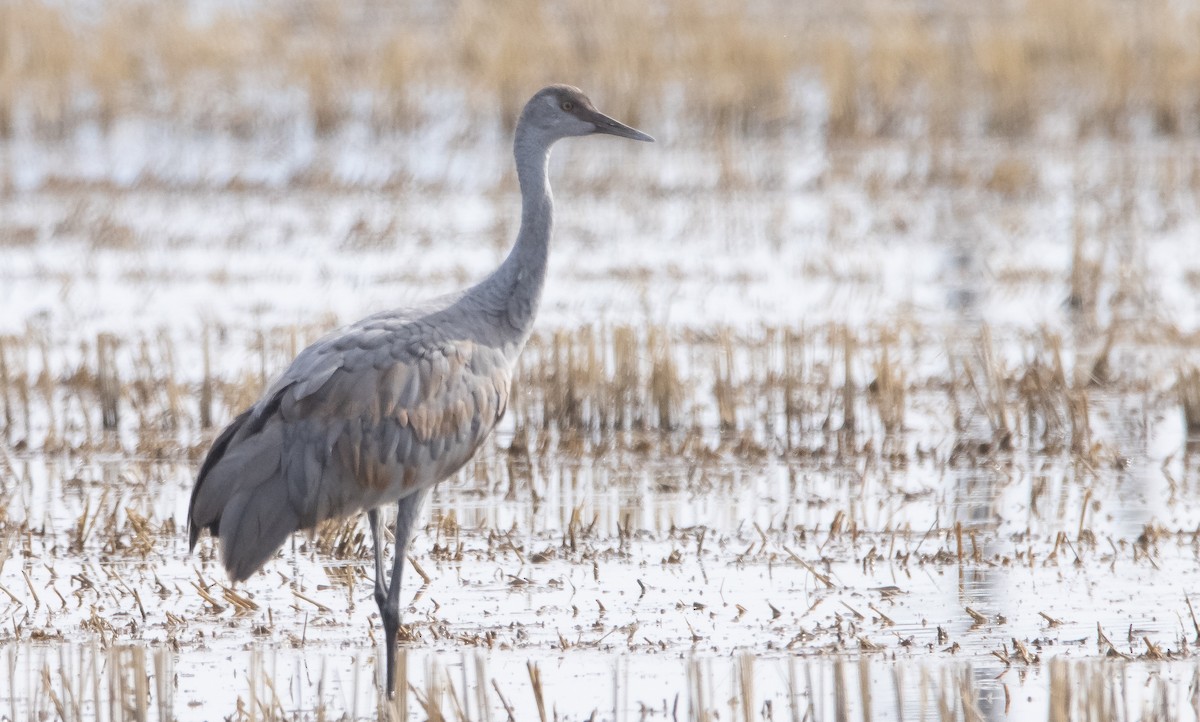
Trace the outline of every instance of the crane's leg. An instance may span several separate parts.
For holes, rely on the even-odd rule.
[[[382,548],[381,535],[375,531],[378,527],[378,513],[374,510],[367,515],[371,523],[376,546],[376,580],[375,595],[384,629],[386,649],[386,681],[387,693],[390,698],[395,692],[395,659],[400,616],[399,594],[406,549],[411,537],[412,529],[420,510],[424,495],[424,490],[405,496],[398,502],[395,535],[395,553],[390,581],[385,585],[382,581]]]
[[[375,572],[374,597],[378,607],[382,610],[386,602],[388,590],[383,571],[383,560],[384,556],[383,545],[383,536],[380,525],[378,508],[372,508],[367,513],[373,540]]]

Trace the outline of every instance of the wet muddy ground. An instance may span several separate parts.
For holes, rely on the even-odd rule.
[[[553,168],[560,214],[543,311],[502,430],[473,464],[431,493],[404,580],[406,708],[420,719],[707,719],[1067,719],[1196,718],[1200,513],[1198,462],[1200,266],[1194,184],[1200,160],[1186,143],[974,148],[822,144],[818,138],[749,145],[733,177],[665,137],[660,160],[614,145],[562,149]],[[231,588],[206,541],[188,556],[183,522],[197,463],[214,434],[308,341],[342,322],[461,286],[499,262],[516,227],[506,148],[494,141],[468,149],[495,169],[463,183],[453,163],[391,186],[270,188],[54,183],[0,197],[0,331],[0,562],[0,717],[123,717],[238,718],[358,719],[376,716],[379,639],[365,520],[295,537],[260,575]]]

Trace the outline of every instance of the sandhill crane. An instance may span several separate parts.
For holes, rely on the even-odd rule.
[[[515,131],[514,152],[522,202],[521,225],[515,244],[504,262],[478,285],[415,307],[384,311],[328,335],[303,350],[254,405],[236,418],[216,439],[202,465],[189,503],[189,545],[193,550],[202,528],[220,539],[220,560],[234,582],[246,580],[266,562],[293,531],[312,528],[321,521],[367,511],[375,549],[375,596],[386,635],[386,692],[393,695],[401,577],[407,544],[426,489],[457,471],[474,455],[505,412],[514,362],[528,339],[542,291],[552,227],[552,201],[547,172],[551,145],[563,138],[601,133],[652,143],[652,137],[599,113],[580,89],[555,84],[538,91],[523,109]],[[397,502],[394,559],[389,583],[385,581],[380,506]]]

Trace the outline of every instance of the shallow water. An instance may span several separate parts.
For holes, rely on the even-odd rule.
[[[941,699],[966,720],[965,701],[987,719],[1047,719],[1065,689],[1115,695],[1127,715],[1195,720],[1197,566],[1200,472],[1185,435],[1176,381],[1193,356],[1200,313],[1200,259],[1190,252],[1200,221],[1188,189],[1162,182],[1167,164],[1197,162],[1187,143],[937,148],[885,143],[846,148],[811,137],[746,142],[742,184],[722,185],[715,158],[670,137],[650,151],[602,143],[556,154],[560,221],[538,333],[525,357],[525,392],[480,460],[433,492],[410,553],[430,579],[408,569],[404,595],[410,710],[433,698],[448,716],[532,719],[538,712],[528,662],[537,666],[547,711],[568,719],[678,718],[829,718],[844,708],[880,719],[947,719]],[[1,715],[21,720],[39,711],[87,717],[145,669],[152,692],[181,720],[240,714],[374,717],[378,632],[365,528],[294,539],[266,569],[228,595],[208,541],[189,557],[182,525],[197,461],[215,430],[201,429],[199,395],[212,380],[217,425],[315,334],[370,312],[460,287],[498,263],[514,230],[514,189],[503,179],[508,149],[487,133],[433,168],[425,155],[397,152],[383,178],[364,187],[229,188],[185,163],[127,177],[87,137],[60,150],[66,156],[95,154],[96,173],[65,164],[68,178],[114,184],[79,188],[29,178],[0,201],[3,256],[0,281],[6,374],[0,548]],[[554,331],[606,333],[632,327],[644,384],[652,329],[663,329],[681,381],[677,429],[607,430],[585,389],[584,430],[573,437],[551,407]],[[96,386],[99,333],[117,337],[111,365],[124,384],[115,431],[104,431]],[[989,190],[985,169],[1004,157],[1029,164],[1038,186],[1030,193]],[[902,423],[890,430],[878,391],[885,352],[904,392]],[[364,163],[340,138],[312,151],[325,162]],[[616,344],[600,347],[599,388],[613,385]],[[723,428],[718,383],[732,386],[735,428]],[[1072,269],[1095,280],[1073,310]],[[1063,383],[1044,393],[1022,387],[1052,378],[1057,363]],[[797,333],[796,367],[789,370],[783,331]],[[802,400],[795,425],[782,410],[786,392]],[[1108,378],[1089,384],[1097,359],[1106,358]],[[294,163],[316,163],[297,140]],[[228,177],[238,176],[238,154],[227,152]],[[490,157],[478,174],[465,161]]]
[[[1140,540],[1151,520],[1175,529],[1195,529],[1200,520],[1193,493],[1167,501],[1161,472],[1080,481],[1070,469],[1042,463],[1036,473],[1016,463],[940,472],[928,466],[848,474],[779,463],[719,465],[691,480],[639,459],[597,458],[589,463],[538,463],[550,470],[512,499],[505,498],[507,483],[485,491],[468,481],[444,484],[431,496],[429,521],[409,551],[431,580],[423,585],[410,566],[404,597],[410,682],[423,691],[433,674],[447,675],[459,691],[475,688],[482,664],[523,718],[534,713],[525,661],[538,664],[547,697],[564,717],[632,718],[643,704],[654,709],[695,702],[697,683],[715,709],[738,684],[739,664],[753,664],[753,704],[834,706],[833,669],[843,665],[847,689],[857,690],[858,658],[868,659],[879,718],[913,717],[919,690],[934,698],[939,674],[968,675],[978,705],[989,718],[1000,718],[1006,691],[1012,719],[1046,709],[1048,660],[1189,655],[1194,632],[1185,595],[1198,588],[1196,535],[1166,531]],[[375,608],[371,597],[369,553],[362,537],[350,545],[351,560],[334,559],[301,537],[238,591],[258,608],[240,613],[221,596],[223,578],[204,541],[199,556],[187,556],[183,535],[171,527],[184,517],[192,473],[189,465],[124,462],[85,463],[10,458],[21,488],[10,490],[9,524],[30,530],[19,538],[9,534],[5,613],[15,626],[8,644],[19,711],[37,695],[39,670],[92,654],[87,644],[167,644],[175,677],[171,691],[179,718],[204,718],[248,695],[247,666],[257,658],[285,710],[373,710]],[[1154,679],[1183,705],[1195,662],[1130,666],[1134,679]],[[502,460],[493,452],[476,467],[481,477],[503,478]],[[220,611],[201,599],[193,583],[209,584]],[[211,707],[214,682],[229,690],[226,702]],[[962,521],[965,548],[960,562],[953,521]],[[1030,506],[1034,479],[1051,480]],[[1077,535],[1083,493],[1091,511]],[[1021,640],[1032,659],[1020,661],[1014,640]],[[504,712],[498,696],[487,696],[494,715]],[[829,532],[840,512],[842,531]]]

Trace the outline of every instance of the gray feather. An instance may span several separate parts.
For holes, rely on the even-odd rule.
[[[300,401],[321,389],[338,370],[342,368],[342,355],[331,355],[321,358],[327,363],[322,367],[313,368],[308,377],[295,384],[291,397],[292,401]]]
[[[222,539],[222,562],[233,581],[242,581],[259,569],[275,552],[287,537],[298,528],[298,520],[285,496],[286,490],[282,485],[274,484],[243,490],[229,500],[220,525],[220,535]]]
[[[253,573],[295,529],[309,528],[326,519],[346,516],[424,489],[458,470],[474,453],[501,417],[492,400],[507,392],[510,349],[488,337],[423,340],[418,331],[428,326],[401,324],[390,328],[363,331],[357,324],[306,349],[271,387],[275,399],[260,401],[249,414],[255,431],[235,433],[197,486],[189,518],[196,528],[214,528],[222,541],[222,558],[232,573]],[[396,347],[421,349],[420,355],[396,357]],[[274,508],[277,513],[264,521],[257,516]],[[440,313],[453,317],[454,306]],[[224,551],[236,545],[242,551]]]
[[[189,518],[195,528],[208,527],[219,521],[231,498],[241,489],[256,488],[278,473],[282,447],[281,428],[277,425],[270,425],[247,439],[239,440],[235,438],[225,453],[203,478],[203,484],[198,485],[192,498]]]

